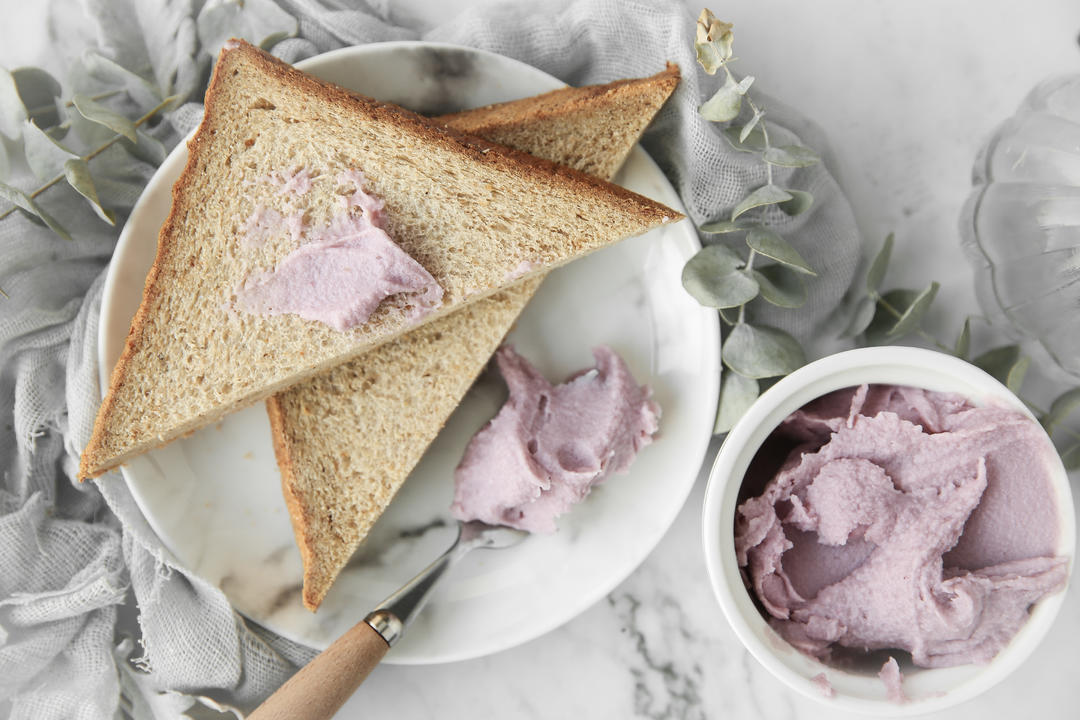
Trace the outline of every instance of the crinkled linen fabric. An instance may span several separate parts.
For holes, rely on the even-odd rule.
[[[119,705],[134,718],[171,717],[199,702],[211,707],[250,709],[312,655],[310,650],[277,637],[236,614],[220,590],[186,571],[165,549],[140,512],[121,477],[114,473],[82,486],[74,480],[78,456],[87,441],[100,396],[97,378],[97,333],[104,274],[124,220],[160,158],[147,163],[116,154],[93,161],[119,167],[114,180],[98,190],[119,213],[117,227],[108,227],[77,202],[53,210],[76,238],[70,243],[19,216],[0,222],[0,286],[10,297],[0,300],[0,630],[0,698],[9,698],[11,718],[111,718]],[[446,24],[433,26],[394,17],[391,2],[355,2],[352,8],[327,0],[247,0],[243,16],[225,16],[200,24],[200,11],[217,4],[193,0],[53,0],[50,16],[50,57],[43,61],[71,88],[87,78],[69,72],[74,59],[91,49],[144,76],[164,94],[178,93],[188,99],[147,132],[169,150],[198,123],[208,70],[221,41],[232,34],[254,37],[284,24],[297,27],[295,36],[275,44],[273,52],[291,63],[339,47],[385,40],[424,39],[481,48],[522,60],[577,86],[655,73],[670,59],[682,67],[683,83],[644,138],[644,146],[673,182],[695,223],[720,217],[765,177],[757,159],[731,151],[714,126],[700,119],[695,108],[720,82],[697,69],[693,52],[694,19],[680,2],[583,0],[542,7],[522,2],[480,3]],[[781,229],[820,273],[804,309],[761,318],[807,340],[817,336],[849,285],[857,260],[859,242],[851,210],[825,165],[784,173],[777,180],[814,193],[815,209],[795,219],[777,217]],[[821,149],[822,136],[805,120],[769,100],[770,130],[784,143],[799,139]],[[138,83],[130,84],[131,112],[151,108],[158,99]],[[137,642],[120,632],[137,614]],[[15,177],[8,181],[31,188],[33,179]]]

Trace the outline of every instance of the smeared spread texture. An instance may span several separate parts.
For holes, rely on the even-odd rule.
[[[268,235],[287,234],[304,242],[281,260],[274,269],[250,272],[236,292],[238,309],[256,314],[273,315],[289,313],[344,331],[364,323],[385,298],[401,293],[414,294],[403,300],[411,305],[410,315],[420,317],[437,308],[443,297],[443,290],[427,270],[397,245],[385,231],[382,199],[364,191],[364,177],[358,170],[339,173],[337,180],[352,187],[350,192],[341,196],[340,209],[323,228],[304,228],[302,210],[291,208],[287,215],[261,206],[245,223],[242,244],[248,247],[260,246]],[[312,178],[306,169],[284,174],[274,173],[270,181],[280,186],[279,194],[290,194],[301,200],[312,186]]]
[[[1029,418],[1014,410],[994,406],[974,407],[960,396],[892,386],[864,386],[826,395],[792,414],[775,433],[796,445],[781,468],[760,494],[739,505],[736,521],[736,554],[774,627],[791,644],[827,662],[836,646],[864,650],[907,649],[917,665],[934,668],[990,660],[1028,619],[1030,605],[1065,586],[1067,559],[1057,556],[1058,514],[1050,478],[1054,452],[1041,429]]]

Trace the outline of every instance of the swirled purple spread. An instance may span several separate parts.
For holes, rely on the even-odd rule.
[[[623,360],[611,349],[603,345],[594,349],[595,371],[584,370],[562,384],[553,385],[508,345],[496,353],[497,364],[509,389],[509,398],[496,416],[472,438],[455,473],[455,490],[452,511],[456,518],[509,526],[533,532],[551,533],[556,530],[556,518],[588,495],[592,487],[613,473],[626,472],[641,448],[650,443],[657,430],[660,411],[647,386],[638,385]]]
[[[826,662],[838,647],[862,650],[895,649],[908,651],[917,666],[936,667],[989,662],[1028,619],[1031,604],[1065,587],[1068,559],[1058,556],[1058,510],[1052,483],[1054,450],[1036,423],[1018,411],[996,406],[975,407],[960,396],[894,386],[861,386],[826,395],[790,415],[772,436],[788,449],[786,459],[757,496],[746,500],[737,509],[735,542],[738,561],[774,627],[789,643]],[[768,460],[759,452],[754,464]]]

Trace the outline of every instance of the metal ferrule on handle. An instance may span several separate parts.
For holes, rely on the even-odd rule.
[[[402,636],[407,628],[424,606],[438,580],[477,544],[478,538],[470,538],[459,527],[459,533],[453,544],[438,558],[400,589],[382,602],[363,619],[370,626],[391,646]]]

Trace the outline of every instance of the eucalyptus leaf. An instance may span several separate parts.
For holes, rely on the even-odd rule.
[[[38,216],[38,210],[34,201],[27,194],[20,190],[5,183],[0,182],[0,198],[12,204],[18,208],[34,216]]]
[[[43,69],[35,67],[21,67],[11,72],[19,96],[26,111],[27,118],[42,128],[48,128],[59,124],[59,116],[55,99],[61,95],[61,85],[53,76]]]
[[[61,126],[55,126],[43,129],[43,131],[48,137],[57,142],[60,143],[68,136],[69,127]]]
[[[759,389],[757,380],[744,377],[734,372],[728,371],[723,374],[721,386],[718,410],[713,432],[719,434],[728,432],[745,413],[759,396]]]
[[[777,206],[786,214],[792,217],[800,215],[809,210],[813,203],[813,196],[809,192],[791,189],[785,190],[792,196],[790,200],[781,203]]]
[[[73,106],[64,108],[65,123],[79,140],[82,148],[96,148],[116,137],[116,133],[109,128],[99,123],[87,119]]]
[[[19,95],[14,76],[4,68],[0,68],[0,133],[9,139],[16,140],[21,136],[22,126],[27,117],[26,109]]]
[[[877,292],[886,274],[890,259],[895,236],[891,232],[886,238],[882,246],[872,262],[867,274],[866,285],[868,292],[874,293]]]
[[[710,70],[709,65],[703,64],[708,74],[713,74],[722,61],[731,58],[733,42],[732,24],[718,20],[710,10],[704,8],[696,21],[695,36],[695,46],[701,55],[703,47],[709,47],[716,56],[718,65]]]
[[[758,253],[790,267],[799,272],[810,275],[816,275],[799,253],[779,234],[763,226],[758,226],[751,229],[748,234],[746,240],[747,245]]]
[[[1007,388],[1015,394],[1019,394],[1024,379],[1031,362],[1030,356],[1022,356],[1017,362],[1009,371],[1005,383]]]
[[[120,145],[134,157],[156,167],[162,163],[167,155],[167,151],[164,145],[158,140],[138,127],[136,131],[137,142],[133,143],[126,139],[120,140]]]
[[[770,147],[763,153],[763,158],[766,162],[778,166],[795,168],[808,167],[820,162],[820,157],[812,149],[799,145],[788,145],[776,147]]]
[[[729,326],[735,326],[738,322],[739,312],[739,308],[719,308],[718,311],[722,321]]]
[[[764,114],[763,109],[757,109],[749,121],[740,129],[739,136],[740,143],[745,143],[749,135],[754,131]]]
[[[748,76],[737,82],[729,75],[724,83],[709,100],[699,107],[699,113],[704,119],[715,122],[727,122],[736,118],[740,112],[742,98],[754,80],[753,76]]]
[[[719,308],[737,307],[746,303],[757,295],[758,289],[756,281],[738,268],[743,262],[740,257],[724,245],[711,245],[698,252],[685,264],[682,274],[682,283],[687,292],[701,304],[708,307]]]
[[[1080,441],[1069,447],[1061,453],[1062,461],[1067,471],[1074,471],[1080,469]]]
[[[0,183],[0,198],[13,204],[32,218],[40,220],[62,238],[69,241],[73,239],[65,228],[60,224],[28,195],[20,190],[4,183]]]
[[[726,61],[732,58],[733,50],[733,35],[731,31],[732,25],[727,23],[720,22],[719,25],[724,28],[720,35],[713,40],[716,45],[722,58]]]
[[[876,301],[872,298],[863,296],[858,302],[847,327],[840,337],[855,337],[866,331],[871,322],[874,318],[875,310],[877,306]]]
[[[731,248],[723,244],[716,244],[704,249],[697,254],[699,255],[707,249],[708,251],[707,256],[720,265],[735,268],[742,267],[745,263],[745,259]]]
[[[747,230],[751,225],[748,223],[740,223],[729,220],[722,220],[703,224],[698,229],[702,232],[709,234],[722,234]]]
[[[939,289],[939,285],[936,281],[931,283],[928,287],[918,294],[889,331],[887,335],[895,340],[903,337],[917,329],[921,320],[931,305]]]
[[[760,393],[763,393],[767,391],[783,379],[783,376],[772,376],[774,377],[759,379],[758,381]]]
[[[974,359],[972,363],[992,376],[1003,384],[1007,384],[1009,376],[1013,369],[1020,361],[1022,356],[1020,347],[1014,344],[998,347],[987,351]]]
[[[741,152],[758,153],[762,152],[766,146],[764,132],[759,124],[745,138],[741,138],[741,129],[732,127],[726,128],[721,132],[733,149]]]
[[[721,54],[720,49],[712,42],[707,40],[695,42],[695,50],[697,62],[700,64],[707,74],[714,75],[719,68],[723,65],[724,59]]]
[[[152,83],[101,54],[88,50],[83,56],[83,66],[91,76],[109,85],[124,90],[141,109],[147,110],[157,105],[163,98],[162,92]]]
[[[895,326],[897,319],[896,315],[886,309],[885,302],[902,315],[910,306],[918,296],[918,292],[907,289],[896,289],[887,292],[880,297],[880,301],[875,301],[875,309],[873,317],[866,329],[864,335],[869,344],[880,344],[889,339],[889,331]]]
[[[767,302],[778,307],[791,308],[798,308],[805,304],[807,297],[807,291],[801,275],[785,265],[775,264],[759,269],[753,269],[754,277],[758,284],[761,297]]]
[[[970,350],[971,335],[970,322],[970,317],[965,319],[963,327],[959,335],[956,340],[954,347],[954,355],[962,359],[967,360]]]
[[[756,189],[734,207],[731,219],[733,221],[746,212],[752,209],[772,204],[782,203],[792,199],[792,195],[783,189],[773,184],[767,184]]]
[[[136,127],[132,121],[123,115],[83,95],[77,94],[73,98],[73,104],[80,114],[86,119],[104,126],[118,134],[127,138],[132,142],[136,142]]]
[[[723,344],[721,354],[725,365],[735,372],[748,378],[757,379],[789,374],[805,364],[805,356],[801,347],[795,339],[784,331],[766,326],[755,326],[745,323],[741,323],[732,328]]]
[[[25,156],[27,163],[34,174],[40,181],[48,181],[64,173],[64,162],[79,155],[50,137],[32,122],[26,120],[23,127],[23,139]]]
[[[68,184],[87,200],[96,213],[105,221],[111,225],[115,225],[116,221],[115,214],[102,206],[93,180],[91,176],[87,162],[79,157],[67,161],[64,165],[64,174]]]
[[[7,149],[7,140],[0,135],[0,181],[4,181],[8,179],[11,168],[11,165]]]
[[[1080,407],[1080,387],[1076,387],[1065,392],[1055,398],[1051,405],[1049,410],[1041,420],[1044,427],[1048,433],[1053,431],[1056,426],[1067,418],[1073,412]]]

